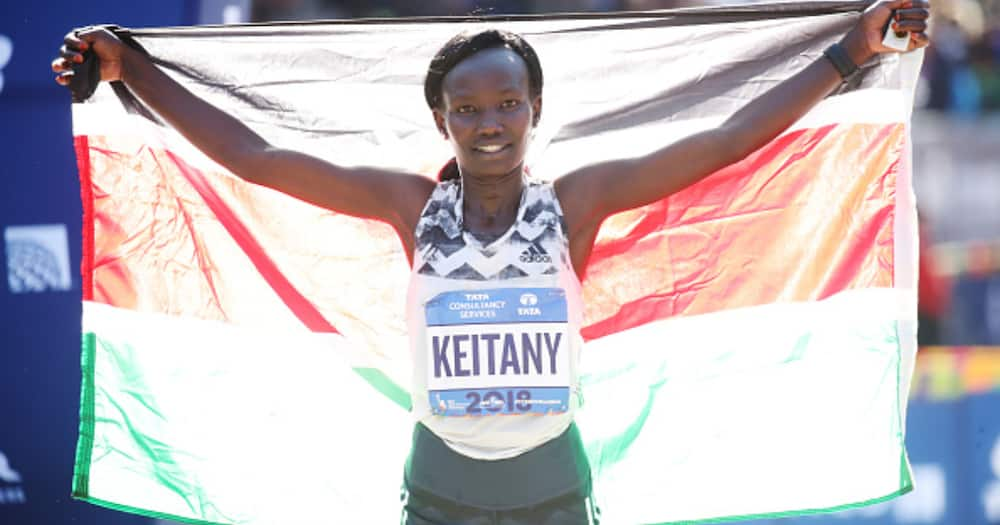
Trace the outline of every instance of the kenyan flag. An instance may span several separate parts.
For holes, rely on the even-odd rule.
[[[913,488],[904,447],[905,405],[915,352],[916,222],[909,167],[909,118],[920,53],[881,57],[777,139],[738,163],[663,201],[612,217],[603,226],[584,280],[588,344],[582,354],[584,402],[577,419],[589,451],[605,523],[635,524],[772,516],[846,508],[891,498]],[[84,210],[83,385],[74,496],[100,505],[195,523],[390,523],[398,521],[402,469],[410,438],[409,354],[403,314],[409,268],[396,234],[386,225],[335,214],[240,180],[208,159],[122,90],[105,85],[73,111]],[[863,3],[811,2],[596,16],[397,20],[137,30],[131,34],[164,68],[192,91],[241,119],[271,142],[349,165],[372,165],[433,174],[451,156],[422,99],[422,78],[433,52],[456,32],[496,26],[523,34],[539,52],[545,73],[544,112],[528,159],[533,176],[550,180],[590,162],[640,155],[721,121],[749,100],[805,66],[852,26]]]

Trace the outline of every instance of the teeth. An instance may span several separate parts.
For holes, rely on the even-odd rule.
[[[503,149],[504,145],[492,145],[488,146],[480,146],[475,149],[487,153],[494,153],[498,152]]]

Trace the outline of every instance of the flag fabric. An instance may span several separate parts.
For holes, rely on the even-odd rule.
[[[660,202],[611,217],[603,225],[586,271],[582,406],[577,417],[595,476],[595,495],[606,523],[673,523],[779,516],[843,509],[889,499],[913,488],[904,446],[905,406],[915,352],[916,220],[910,177],[909,117],[921,54],[880,56],[779,137],[749,157]],[[84,209],[82,401],[73,495],[99,505],[193,523],[391,523],[399,520],[402,471],[410,440],[409,354],[403,314],[409,266],[395,233],[385,224],[340,215],[242,181],[200,153],[120,88],[106,85],[72,110]],[[865,3],[811,2],[622,14],[362,21],[135,30],[131,33],[162,68],[193,92],[240,119],[273,143],[348,165],[369,165],[434,174],[451,156],[422,99],[422,77],[436,48],[460,31],[499,27],[523,34],[539,53],[546,77],[543,111],[527,160],[533,177],[550,180],[592,162],[640,155],[722,121],[736,109],[821,56],[857,19]]]

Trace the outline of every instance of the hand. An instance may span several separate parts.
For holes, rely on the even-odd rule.
[[[909,34],[908,52],[928,45],[929,40],[925,32],[927,28],[927,20],[930,14],[930,3],[926,0],[884,0],[873,4],[863,13],[858,23],[842,40],[841,44],[856,64],[860,65],[878,53],[898,52],[882,44],[885,28],[891,22],[891,30]]]
[[[100,80],[107,81],[121,81],[124,75],[123,57],[130,49],[110,31],[107,27],[95,26],[72,31],[64,37],[64,44],[60,49],[58,57],[52,61],[52,70],[57,73],[56,82],[64,86],[68,86],[74,74],[72,65],[83,63],[85,51],[92,50],[97,57],[100,65]]]

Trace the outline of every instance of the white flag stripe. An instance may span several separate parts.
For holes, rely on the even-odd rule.
[[[589,445],[613,439],[640,420],[643,427],[623,458],[609,463],[599,475],[597,491],[610,523],[648,523],[765,514],[794,501],[798,509],[821,509],[856,503],[899,492],[903,450],[902,399],[896,397],[903,356],[898,352],[897,323],[910,318],[908,293],[891,289],[846,291],[823,301],[767,305],[655,322],[589,342],[581,361],[585,400],[576,418]],[[622,483],[639,478],[643,483]]]

